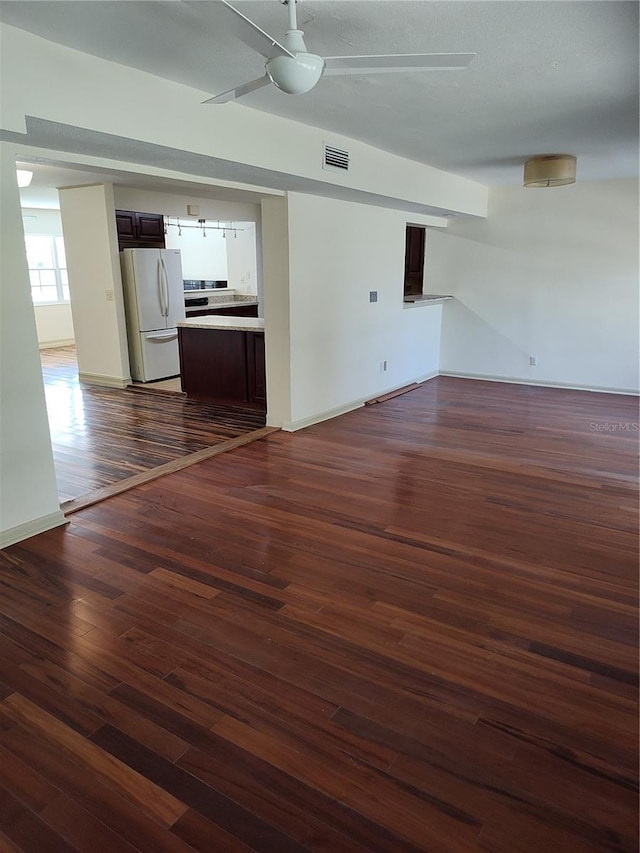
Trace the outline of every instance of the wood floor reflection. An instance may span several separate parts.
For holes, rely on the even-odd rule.
[[[59,496],[61,503],[165,464],[186,455],[254,431],[264,425],[264,414],[245,413],[190,400],[180,393],[168,393],[166,383],[154,394],[149,388],[115,389],[79,384],[75,348],[71,346],[40,351]]]

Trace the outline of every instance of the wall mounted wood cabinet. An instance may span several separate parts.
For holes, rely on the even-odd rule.
[[[126,248],[165,248],[164,219],[163,214],[149,213],[142,213],[131,211],[115,210],[119,249],[121,251]]]

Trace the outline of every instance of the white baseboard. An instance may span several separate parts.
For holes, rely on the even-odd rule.
[[[284,431],[293,432],[339,416],[355,410],[363,406],[368,400],[372,399],[372,395],[368,396],[332,409],[321,412],[306,418],[301,419],[279,426]],[[408,380],[401,385],[392,387],[376,392],[373,396],[379,397],[397,390],[415,382],[420,384],[439,375],[437,371],[435,371],[410,380]]]
[[[434,378],[440,375],[439,371],[434,371],[423,376],[418,378],[414,381],[421,384]]]
[[[80,383],[95,385],[113,388],[123,389],[130,385],[131,385],[131,378],[124,379],[119,377],[115,377],[88,373],[79,373],[79,379]]]
[[[636,389],[583,386],[564,383],[526,380],[521,378],[483,374],[466,373],[451,371],[434,371],[397,386],[378,392],[375,396],[382,396],[414,382],[421,384],[438,376],[446,376],[483,381],[556,388],[568,390],[588,391],[596,393],[607,393],[636,396],[640,393]],[[287,432],[294,432],[347,413],[361,407],[371,397],[369,396],[326,411],[320,412],[306,418],[283,424],[268,424],[278,427]]]
[[[57,348],[75,345],[75,339],[63,339],[65,340],[48,341],[39,343],[39,349],[44,350],[53,348]]]
[[[640,394],[638,390],[634,389],[613,387],[597,386],[576,385],[568,383],[556,382],[541,380],[535,381],[514,377],[502,376],[485,374],[467,373],[452,371],[441,371],[438,375],[467,379],[514,384],[526,385],[538,387],[547,387],[571,390],[587,391],[597,393],[606,393],[635,396]]]
[[[347,404],[333,409],[318,413],[312,416],[288,423],[282,425],[281,429],[284,431],[293,432],[339,416],[364,406],[364,400]]]
[[[21,541],[67,523],[67,521],[62,511],[58,511],[40,517],[0,532],[0,548],[6,548]]]

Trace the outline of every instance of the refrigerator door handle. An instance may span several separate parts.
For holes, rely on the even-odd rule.
[[[170,292],[168,282],[168,278],[166,266],[165,261],[163,257],[161,257],[160,261],[162,269],[165,299],[165,310],[164,315],[166,319],[169,315],[170,307]]]
[[[157,262],[157,283],[161,314],[162,317],[166,317],[166,310],[164,294],[164,283],[162,273],[162,260],[160,257]]]
[[[178,336],[177,330],[173,330],[169,332],[149,333],[145,334],[145,339],[149,341],[168,341],[175,340]]]

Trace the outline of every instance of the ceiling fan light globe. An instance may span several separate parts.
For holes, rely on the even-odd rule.
[[[304,53],[292,58],[288,56],[277,56],[268,60],[266,64],[266,71],[269,77],[276,87],[287,94],[296,95],[305,93],[314,88],[321,78],[325,64],[323,58],[314,54]]]

